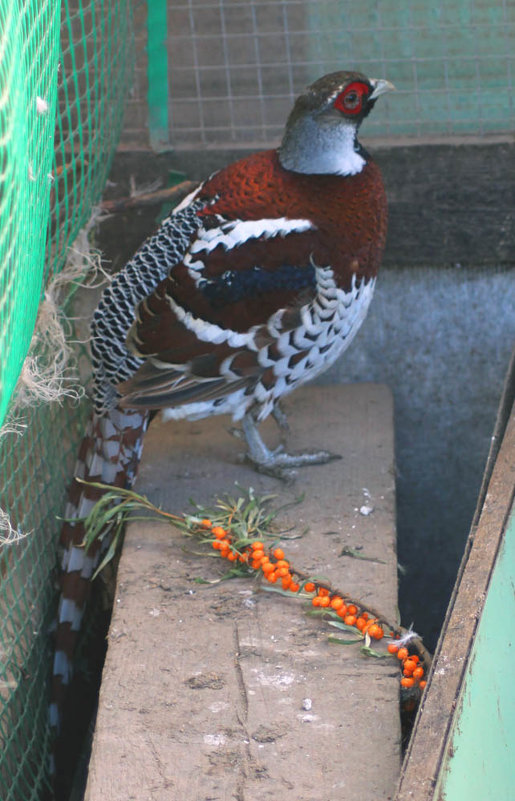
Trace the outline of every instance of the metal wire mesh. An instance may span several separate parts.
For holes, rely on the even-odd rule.
[[[65,476],[73,467],[75,445],[72,432],[77,426],[77,409],[54,406],[32,410],[26,419],[27,431],[23,437],[8,435],[3,438],[0,456],[1,476],[12,476],[3,487],[2,506],[8,510],[11,523],[28,536],[18,542],[2,546],[0,553],[0,745],[0,797],[6,801],[22,801],[39,798],[47,770],[46,757],[48,742],[47,719],[48,698],[47,691],[50,659],[49,628],[55,594],[52,578],[55,562],[56,515],[61,511],[66,487]]]
[[[61,11],[55,0],[0,0],[0,343],[3,373],[12,377],[2,385],[4,411],[31,338],[42,286],[65,265],[70,244],[89,218],[102,190],[120,131],[125,100],[131,76],[132,22],[129,0],[63,0]],[[49,657],[49,623],[53,613],[56,537],[65,494],[88,404],[43,405],[24,411],[22,435],[4,433],[0,440],[0,796],[3,801],[30,801],[41,797],[47,771],[47,721]]]
[[[130,0],[104,0],[95,2],[86,0],[69,0],[62,5],[61,50],[54,170],[55,182],[51,200],[50,235],[48,239],[47,272],[60,270],[66,259],[67,249],[89,217],[92,207],[98,200],[109,170],[113,153],[119,138],[125,100],[130,84],[132,61],[131,45],[132,29],[129,16]]]
[[[512,77],[515,57],[515,5],[507,0],[453,0],[449,3],[416,1],[408,4],[387,0],[376,3],[358,3],[345,0],[179,0],[168,3],[168,43],[170,70],[169,114],[173,145],[184,148],[208,145],[228,146],[276,142],[293,99],[304,86],[325,72],[354,67],[373,77],[386,77],[398,86],[397,96],[383,99],[366,124],[367,136],[413,136],[483,134],[513,131],[515,120]]]

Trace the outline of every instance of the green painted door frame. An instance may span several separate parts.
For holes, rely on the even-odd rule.
[[[515,507],[512,507],[510,518],[502,540],[458,701],[456,714],[434,798],[440,801],[485,801],[490,798],[499,801],[512,801],[515,795],[515,693],[513,685],[515,658]]]
[[[167,27],[167,0],[154,0],[148,3],[147,22],[147,37],[148,117],[150,146],[157,152],[170,149],[169,130],[169,95],[168,72]]]

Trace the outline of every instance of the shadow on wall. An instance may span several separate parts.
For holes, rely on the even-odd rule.
[[[431,648],[435,647],[476,504],[503,383],[515,339],[514,272],[509,270],[466,268],[382,269],[369,315],[349,351],[320,381],[326,383],[353,381],[377,381],[390,385],[395,397],[398,504],[398,540],[399,562],[407,571],[400,584],[400,604],[404,626],[412,622]]]

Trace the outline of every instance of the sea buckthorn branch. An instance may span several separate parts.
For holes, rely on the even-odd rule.
[[[97,483],[90,482],[92,486],[107,490],[84,521],[86,533],[83,545],[87,549],[95,539],[106,537],[109,531],[112,536],[111,543],[95,575],[111,560],[119,543],[124,524],[129,520],[156,518],[164,519],[202,543],[207,543],[218,555],[231,563],[231,568],[225,577],[256,576],[262,580],[264,588],[289,596],[296,596],[310,601],[310,613],[326,618],[330,625],[356,635],[352,641],[330,636],[332,642],[348,644],[364,640],[362,651],[365,655],[383,658],[390,654],[399,659],[402,674],[400,682],[402,690],[411,696],[420,692],[426,685],[426,674],[432,660],[416,632],[392,624],[379,612],[366,604],[335,588],[325,580],[305,574],[292,565],[277,541],[279,532],[281,540],[303,536],[274,531],[273,521],[281,509],[272,510],[267,507],[274,496],[257,497],[250,488],[243,497],[219,499],[212,510],[195,504],[196,515],[177,515],[165,512],[144,497],[130,490],[116,489]],[[388,638],[386,652],[378,652],[370,647],[373,641],[378,642]],[[269,545],[264,541],[271,538],[275,540]]]
[[[71,519],[67,522],[84,522],[85,535],[82,545],[87,551],[95,541],[109,541],[109,546],[93,575],[92,580],[96,578],[99,574],[114,557],[121,544],[126,523],[130,520],[145,519],[165,519],[178,525],[183,520],[183,516],[178,516],[164,511],[150,502],[147,498],[132,491],[97,482],[89,482],[76,477],[77,482],[105,491],[87,516],[81,519]],[[143,511],[148,512],[143,519],[136,514]]]
[[[417,653],[419,640],[415,632],[407,632],[400,627],[392,625],[381,615],[361,602],[353,601],[350,596],[331,587],[327,582],[308,577],[295,568],[285,557],[283,549],[274,545],[268,547],[260,540],[235,540],[229,527],[216,524],[208,517],[198,520],[190,519],[191,532],[199,534],[223,557],[234,563],[238,562],[246,568],[245,574],[259,573],[268,584],[280,586],[284,594],[300,595],[311,599],[311,605],[337,621],[341,620],[345,629],[359,635],[366,642],[361,651],[370,656],[383,656],[369,647],[372,640],[380,641],[387,635],[390,639],[387,648],[388,653],[396,655],[401,662],[402,677],[400,683],[404,690],[424,689],[426,685],[427,653],[424,648],[423,654]],[[334,642],[338,642],[337,638],[330,638]],[[350,641],[341,641],[345,644]]]

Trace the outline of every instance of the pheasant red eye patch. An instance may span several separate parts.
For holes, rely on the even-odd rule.
[[[370,87],[365,83],[357,81],[348,85],[336,98],[333,107],[345,114],[356,114],[360,113],[363,107],[363,102],[370,92]]]

